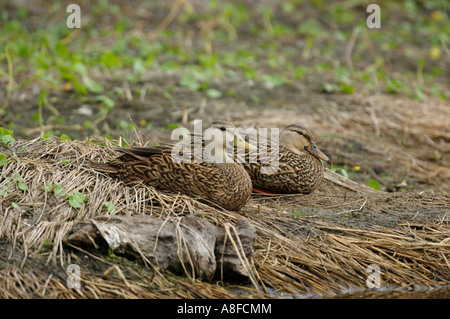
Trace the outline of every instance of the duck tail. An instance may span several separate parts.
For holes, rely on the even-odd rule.
[[[117,168],[112,166],[107,163],[103,163],[97,162],[89,161],[88,166],[99,172],[108,173],[113,173],[111,174],[118,173],[118,169]]]

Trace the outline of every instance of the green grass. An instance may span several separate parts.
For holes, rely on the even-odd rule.
[[[370,94],[378,92],[403,95],[411,99],[422,100],[428,95],[447,100],[448,92],[440,84],[445,78],[439,63],[449,59],[450,22],[445,1],[410,1],[382,3],[382,29],[370,30],[365,25],[365,1],[337,2],[314,1],[309,4],[299,0],[291,0],[268,6],[237,2],[223,3],[210,0],[205,10],[197,10],[187,0],[175,18],[162,28],[161,21],[144,32],[135,32],[139,26],[135,18],[124,15],[118,6],[107,1],[101,1],[91,5],[83,1],[79,2],[83,14],[89,17],[78,31],[68,29],[65,24],[65,10],[59,2],[46,7],[46,11],[35,26],[30,26],[31,13],[24,7],[14,12],[2,11],[0,35],[0,76],[6,80],[6,93],[0,109],[0,117],[5,117],[10,128],[14,127],[15,118],[8,117],[12,93],[23,90],[37,83],[42,87],[36,105],[35,125],[44,126],[50,120],[49,113],[53,122],[64,122],[51,100],[61,95],[77,104],[100,104],[101,108],[83,127],[100,133],[100,124],[126,95],[120,83],[110,89],[110,79],[122,83],[124,79],[133,84],[144,83],[146,74],[157,71],[174,72],[180,76],[175,86],[199,93],[209,99],[240,98],[235,91],[227,91],[211,85],[215,79],[251,80],[275,89],[299,82],[325,93],[352,95],[356,93]],[[172,90],[169,85],[163,95],[166,99],[173,102]],[[140,4],[152,13],[156,4]],[[166,10],[174,9],[169,1]],[[188,37],[195,45],[189,44]]]

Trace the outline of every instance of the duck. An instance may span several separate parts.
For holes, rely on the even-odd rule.
[[[190,136],[189,140],[177,143],[162,143],[156,146],[142,147],[118,148],[118,152],[123,153],[119,157],[105,163],[91,162],[90,166],[95,170],[119,179],[129,185],[138,182],[142,182],[146,185],[151,186],[160,191],[183,194],[200,199],[213,206],[217,205],[227,210],[238,211],[249,201],[252,193],[252,182],[244,167],[236,162],[226,153],[226,148],[242,148],[248,150],[257,148],[247,142],[235,131],[228,129],[234,127],[231,122],[224,121],[215,121],[208,127],[212,130],[210,135],[215,137],[210,141],[205,140],[204,136]],[[200,152],[204,155],[201,161],[194,160],[194,154],[200,153],[195,148],[195,141],[200,141],[201,148]],[[193,148],[194,152],[190,152]]]
[[[260,151],[256,152],[245,152],[245,160],[241,163],[249,175],[252,181],[253,192],[263,194],[269,196],[275,196],[275,194],[309,194],[316,190],[320,186],[323,181],[324,175],[324,165],[322,161],[328,161],[329,159],[317,146],[309,129],[303,123],[294,123],[283,128],[280,134],[278,146],[278,151],[267,144],[267,151],[262,154],[261,139],[258,145]]]

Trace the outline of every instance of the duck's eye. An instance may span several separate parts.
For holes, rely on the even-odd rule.
[[[225,131],[227,129],[225,127],[221,127],[219,128],[221,131]]]

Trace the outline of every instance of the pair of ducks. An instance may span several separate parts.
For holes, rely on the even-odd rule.
[[[249,150],[258,148],[247,142],[234,130],[235,126],[231,122],[221,121],[211,123],[210,128],[219,129],[224,138],[214,139],[209,146],[213,146],[215,151],[215,159],[220,158],[220,161],[185,162],[181,161],[175,161],[171,155],[175,144],[163,144],[159,146],[124,148],[117,149],[123,154],[117,158],[106,163],[91,163],[92,168],[120,179],[127,183],[142,181],[146,184],[162,191],[185,194],[194,197],[198,197],[228,210],[239,211],[248,201],[253,191],[268,195],[273,194],[295,194],[299,193],[308,194],[317,189],[322,182],[324,173],[324,167],[321,160],[328,161],[328,157],[321,152],[314,142],[310,131],[300,124],[287,125],[281,132],[277,155],[269,146],[265,155],[257,152],[258,157],[276,155],[278,159],[277,169],[270,174],[261,173],[264,166],[268,167],[267,161],[249,161],[250,154]],[[235,152],[238,148],[245,149],[245,163],[235,163],[226,152],[228,140],[232,141],[234,145],[228,145],[236,147]],[[207,143],[202,139],[202,151]]]

